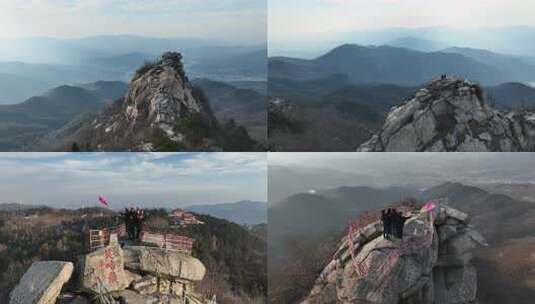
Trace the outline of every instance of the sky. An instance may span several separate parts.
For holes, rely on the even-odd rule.
[[[446,1],[434,0],[279,0],[269,0],[268,11],[269,40],[270,48],[276,49],[282,45],[332,39],[335,34],[347,32],[375,30],[389,28],[453,27],[461,28],[524,26],[531,26],[535,25],[533,14],[535,10],[535,1],[515,0],[450,0]]]
[[[239,42],[249,40],[264,44],[266,35],[266,0],[111,0],[1,0],[0,5],[0,38],[15,38],[44,36],[58,38],[75,38],[100,35],[128,34],[141,36],[162,37],[193,37],[211,40]]]
[[[414,186],[421,189],[438,185],[445,182],[458,182],[470,185],[493,183],[535,183],[535,154],[530,153],[398,153],[270,153],[268,158],[270,181],[269,190],[270,202],[272,197],[279,199],[300,191],[312,191],[317,188],[325,189],[343,186],[370,186],[378,188],[397,186]],[[279,171],[273,168],[279,166]]]
[[[228,203],[243,200],[267,201],[266,153],[217,153],[0,153],[0,203],[18,203],[38,205],[46,205],[58,208],[73,208],[98,206],[98,196],[107,196],[111,209],[118,209],[127,206],[152,207],[183,207],[198,204],[207,204]]]

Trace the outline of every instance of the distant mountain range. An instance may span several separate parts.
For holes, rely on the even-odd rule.
[[[419,194],[412,189],[404,188],[394,188],[378,189],[361,186],[344,186],[336,188],[324,190],[313,193],[302,193],[294,194],[277,203],[270,204],[268,210],[269,216],[270,234],[275,237],[285,235],[314,235],[323,231],[339,231],[344,229],[348,220],[365,211],[382,207],[409,197],[415,197]]]
[[[233,52],[226,54],[216,54],[197,59],[191,65],[192,76],[201,77],[208,77],[212,79],[226,81],[246,79],[260,81],[267,79],[267,65],[266,61],[267,55],[267,48],[259,48],[258,49],[246,50],[237,53]]]
[[[363,30],[340,34],[336,37],[337,41],[353,41],[360,44],[368,45],[372,44],[377,45],[389,44],[393,41],[411,41],[416,42],[415,46],[439,45],[441,48],[446,47],[458,46],[465,47],[469,46],[474,48],[485,49],[495,52],[519,55],[532,55],[535,51],[535,44],[532,38],[535,34],[535,27],[529,26],[489,27],[472,28],[456,27],[446,27],[436,26],[434,27],[404,28],[401,27],[372,30]],[[418,41],[426,41],[426,43],[421,43]]]
[[[243,125],[254,139],[260,142],[265,142],[267,138],[267,99],[265,91],[261,93],[256,90],[249,88],[241,88],[231,84],[207,79],[193,79],[192,84],[201,89],[208,98],[215,115],[222,122],[232,119],[236,121],[239,125]]]
[[[92,114],[103,108],[105,104],[109,103],[123,97],[129,84],[119,81],[98,81],[93,83],[82,83],[76,86],[62,85],[42,94],[30,98],[21,103],[9,105],[0,105],[0,150],[18,150],[30,146],[40,136],[58,129],[74,127],[92,118]],[[221,82],[205,79],[195,79],[191,82],[206,94],[213,108],[215,115],[223,122],[233,118],[239,125],[244,125],[253,137],[259,141],[266,141],[266,97],[254,89],[263,83],[252,82],[236,83],[243,86],[249,86],[253,89],[240,88]]]
[[[25,100],[26,99],[41,93],[45,91],[49,88],[50,84],[45,80],[34,79],[29,77],[0,73],[0,92],[3,92],[0,98],[0,105],[7,104],[11,104],[15,101]]]
[[[40,206],[28,205],[17,203],[2,203],[4,204],[0,204],[0,211],[11,212],[29,210],[34,209],[45,208],[45,206]]]
[[[503,194],[511,197],[517,200],[526,201],[535,203],[535,184],[531,183],[492,183],[488,184],[481,184],[476,186],[487,191],[491,193]]]
[[[222,45],[216,42],[195,38],[163,38],[129,35],[104,35],[70,39],[64,39],[45,37],[40,37],[16,39],[2,39],[0,46],[0,57],[5,61],[19,61],[33,63],[43,63],[73,65],[84,65],[95,62],[93,60],[129,54],[160,54],[167,51],[176,50],[181,50],[185,56],[193,60],[210,57],[223,57],[240,54],[259,49],[265,49],[266,45],[254,45],[234,46]],[[40,51],[35,52],[36,48]]]
[[[336,231],[345,228],[348,220],[365,211],[379,209],[383,207],[410,197],[425,201],[440,198],[447,198],[451,206],[468,213],[474,218],[474,224],[493,241],[501,241],[506,235],[510,237],[521,237],[523,233],[527,233],[531,226],[525,223],[535,216],[535,204],[524,200],[517,200],[504,194],[488,192],[478,187],[465,185],[460,183],[447,182],[427,189],[421,192],[410,188],[389,188],[381,189],[359,186],[346,186],[319,191],[315,193],[300,193],[294,194],[277,203],[270,203],[268,211],[270,222],[273,228],[270,232],[273,236],[278,237],[285,235],[311,235],[331,230]],[[500,227],[489,223],[500,220]],[[505,184],[498,184],[502,187],[513,187]],[[514,221],[521,221],[525,225],[519,225]]]
[[[450,48],[443,51],[427,52],[417,51],[405,48],[388,46],[363,46],[352,44],[347,44],[338,47],[319,57],[311,60],[283,57],[274,57],[269,59],[268,66],[270,79],[312,80],[325,78],[335,74],[342,74],[347,76],[349,81],[354,84],[363,84],[384,83],[408,86],[419,85],[441,74],[449,74],[473,80],[488,85],[494,85],[505,82],[518,81],[534,81],[531,77],[535,71],[535,66],[511,56],[501,55],[481,50],[457,48]]]
[[[521,83],[505,83],[499,85],[485,88],[487,100],[490,103],[494,106],[500,109],[507,109],[525,107],[533,108],[535,105],[535,88]]]
[[[404,36],[406,37],[401,37],[385,43],[383,44],[385,45],[402,48],[410,49],[418,51],[427,52],[434,52],[439,51],[445,49],[450,46],[446,44],[439,42],[421,38],[408,36]]]
[[[263,202],[247,201],[239,201],[241,202],[207,205],[197,205],[186,207],[186,209],[196,213],[210,215],[219,218],[228,220],[239,224],[254,225],[265,223],[267,223],[267,203]]]
[[[152,62],[162,53],[168,51],[180,51],[184,56],[186,66],[192,78],[207,78],[226,81],[265,81],[267,72],[266,60],[267,45],[239,46],[220,45],[199,39],[181,38],[166,39],[135,36],[117,35],[115,36],[98,36],[79,39],[33,38],[19,39],[0,39],[0,104],[12,104],[19,103],[30,97],[35,96],[60,85],[78,85],[100,81],[128,81],[137,68],[146,62]]]
[[[118,98],[124,94],[125,84],[120,82],[99,82],[97,83],[84,85],[86,89],[80,87],[68,86],[61,86],[47,92],[44,95],[33,97],[21,103],[12,105],[4,105],[0,106],[0,150],[6,151],[13,150],[19,150],[25,146],[31,145],[34,140],[46,133],[61,127],[76,117],[88,112],[96,111],[102,108],[107,102]]]
[[[535,53],[535,44],[532,38],[535,34],[535,26],[483,27],[476,28],[455,26],[456,27],[433,26],[431,27],[401,27],[370,29],[361,29],[350,32],[333,33],[329,32],[328,36],[319,35],[311,39],[296,41],[295,39],[284,41],[279,40],[275,37],[271,37],[269,45],[271,56],[286,56],[306,58],[313,58],[339,45],[341,41],[349,42],[364,45],[387,45],[408,48],[420,51],[438,51],[450,47],[468,47],[487,50],[499,53],[530,57]]]
[[[194,205],[184,208],[190,211],[200,214],[209,215],[216,218],[223,219],[242,225],[246,225],[253,226],[267,223],[267,203],[265,202],[244,200],[239,202],[204,205]],[[54,209],[43,205],[31,205],[16,203],[0,203],[0,211],[11,212],[45,208]],[[109,209],[95,208],[81,208],[76,210],[80,211],[87,210],[100,209],[109,211]]]
[[[481,85],[483,100],[493,108],[504,111],[533,109],[535,105],[535,89],[534,85],[535,59],[527,55],[512,55],[480,48],[451,43],[449,39],[437,41],[432,39],[440,36],[430,34],[444,30],[446,35],[447,29],[423,29],[413,31],[422,35],[400,35],[408,31],[402,29],[382,32],[378,31],[376,36],[356,33],[355,39],[346,39],[361,42],[372,36],[378,45],[343,44],[313,59],[282,57],[272,57],[268,59],[269,88],[268,127],[270,151],[353,151],[380,131],[388,113],[408,99],[414,97],[415,92],[445,75]],[[521,36],[528,32],[535,32],[535,28],[510,30]]]
[[[491,193],[478,187],[449,182],[425,190],[420,197],[425,200],[442,197],[448,199],[450,205],[471,215],[473,219],[472,222],[487,238],[492,243],[504,241],[508,239],[524,237],[531,234],[535,225],[533,221],[535,217],[535,204],[522,200],[516,200],[509,196],[499,193]]]
[[[118,81],[97,81],[97,82],[78,85],[82,88],[88,91],[103,100],[107,102],[115,101],[118,98],[125,94],[128,84],[124,82]]]
[[[42,95],[47,91],[51,90],[56,87],[64,85],[74,85],[79,86],[84,83],[89,83],[99,81],[126,80],[129,76],[119,70],[111,69],[103,70],[97,66],[80,67],[63,65],[39,64],[32,64],[20,62],[0,62],[0,100],[0,104],[14,104],[22,102],[30,97]]]

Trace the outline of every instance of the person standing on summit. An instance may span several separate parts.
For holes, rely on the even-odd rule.
[[[402,212],[393,211],[395,212],[396,224],[396,237],[400,239],[404,238],[403,237],[403,235],[404,225],[406,220],[410,218],[408,217],[404,217],[402,213]]]
[[[391,240],[394,235],[395,237],[395,225],[394,218],[395,212],[392,208],[388,208],[387,212],[386,213],[386,223],[387,237],[385,237],[389,240]]]
[[[143,221],[144,223],[145,217],[144,210],[140,209],[138,209],[136,213],[136,233],[135,237],[139,242],[141,239],[141,234],[143,226]]]
[[[135,210],[132,208],[130,208],[128,214],[128,223],[129,221],[128,230],[129,240],[131,241],[135,240],[136,226],[135,222],[136,224]]]
[[[382,210],[381,213],[381,221],[383,225],[383,237],[386,239],[388,239],[388,235],[389,229],[388,217],[386,213],[386,210]]]
[[[139,208],[136,207],[135,209],[132,209],[132,240],[137,240],[138,238],[138,229],[139,225],[138,224],[138,220]]]
[[[132,223],[131,218],[131,212],[129,208],[125,208],[125,210],[123,214],[122,215],[125,226],[125,229],[128,236],[128,239],[131,240],[131,227]]]

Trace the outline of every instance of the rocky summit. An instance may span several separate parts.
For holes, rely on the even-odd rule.
[[[77,117],[62,128],[46,136],[34,146],[32,150],[49,151],[81,150],[86,151],[163,151],[192,150],[198,151],[249,150],[258,149],[255,142],[250,139],[245,129],[228,130],[220,126],[212,112],[208,100],[201,90],[192,86],[184,70],[181,53],[169,52],[164,54],[155,63],[147,63],[138,69],[131,79],[125,95],[96,114]],[[232,131],[240,132],[248,147],[229,147],[228,138],[237,138]]]
[[[444,205],[440,205],[434,209],[425,211],[411,208],[409,219],[406,221],[402,239],[387,239],[383,237],[383,227],[380,221],[375,221],[344,236],[330,263],[323,270],[309,294],[302,304],[338,303],[425,304],[465,304],[477,302],[477,273],[471,262],[471,250],[480,245],[487,245],[482,236],[469,225],[467,215],[459,211]]]
[[[128,276],[124,267],[124,254],[122,249],[118,243],[113,243],[105,249],[96,251],[80,257],[79,266],[81,277],[81,289],[88,292],[97,293],[124,290],[131,282],[130,277]]]
[[[524,111],[501,112],[493,109],[485,99],[483,89],[478,84],[448,76],[433,80],[425,87],[421,89],[411,98],[390,110],[381,130],[357,149],[362,152],[385,151],[417,152],[422,151],[439,151],[482,152],[491,151],[502,152],[532,151],[535,146],[535,113]]]
[[[185,74],[182,63],[182,56],[178,53],[164,53],[157,62],[145,64],[136,72],[121,103],[114,105],[96,117],[91,124],[93,134],[91,145],[103,150],[111,150],[124,147],[134,150],[153,150],[153,141],[159,138],[166,138],[173,142],[183,143],[188,140],[187,135],[177,129],[177,120],[195,117],[209,126],[215,125],[215,119],[207,105],[202,102],[200,96],[196,96]]]
[[[182,304],[186,303],[197,304],[213,303],[199,295],[195,289],[195,284],[203,279],[206,271],[204,264],[194,257],[160,248],[140,246],[126,246],[122,249],[113,234],[109,245],[93,252],[80,256],[75,268],[71,262],[43,261],[34,263],[20,281],[18,286],[11,292],[9,304],[25,304],[29,303],[50,304],[86,304],[92,302],[95,298],[100,303],[116,304],[120,303],[131,304]],[[71,287],[63,288],[68,282]]]

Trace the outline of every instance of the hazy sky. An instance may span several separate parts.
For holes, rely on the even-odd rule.
[[[493,183],[491,182],[535,183],[535,154],[531,153],[270,153],[269,158],[269,166],[279,166],[288,168],[300,173],[309,172],[312,188],[322,185],[335,186],[396,186],[415,185],[421,187],[433,186],[446,181],[460,182],[468,184]],[[306,179],[293,177],[293,183],[298,184]],[[286,188],[292,180],[278,182]],[[309,189],[305,185],[299,187]]]
[[[0,37],[26,37],[30,36],[77,37],[107,34],[129,34],[158,37],[194,37],[235,42],[253,40],[257,43],[265,43],[266,35],[266,0],[77,0],[0,0]]]
[[[450,0],[446,1],[432,0],[278,0],[269,0],[268,13],[269,37],[270,43],[276,44],[291,41],[301,41],[326,39],[336,33],[398,27],[433,27],[437,26],[460,27],[485,27],[531,25],[535,25],[533,14],[535,10],[535,1],[517,0]]]
[[[226,203],[241,200],[251,200],[266,201],[266,153],[81,153],[77,154],[37,153],[0,153],[0,203],[46,204],[56,207],[66,207],[97,206],[97,196],[102,195],[108,198],[112,208],[120,208],[128,204],[151,207],[174,207],[198,204]]]

